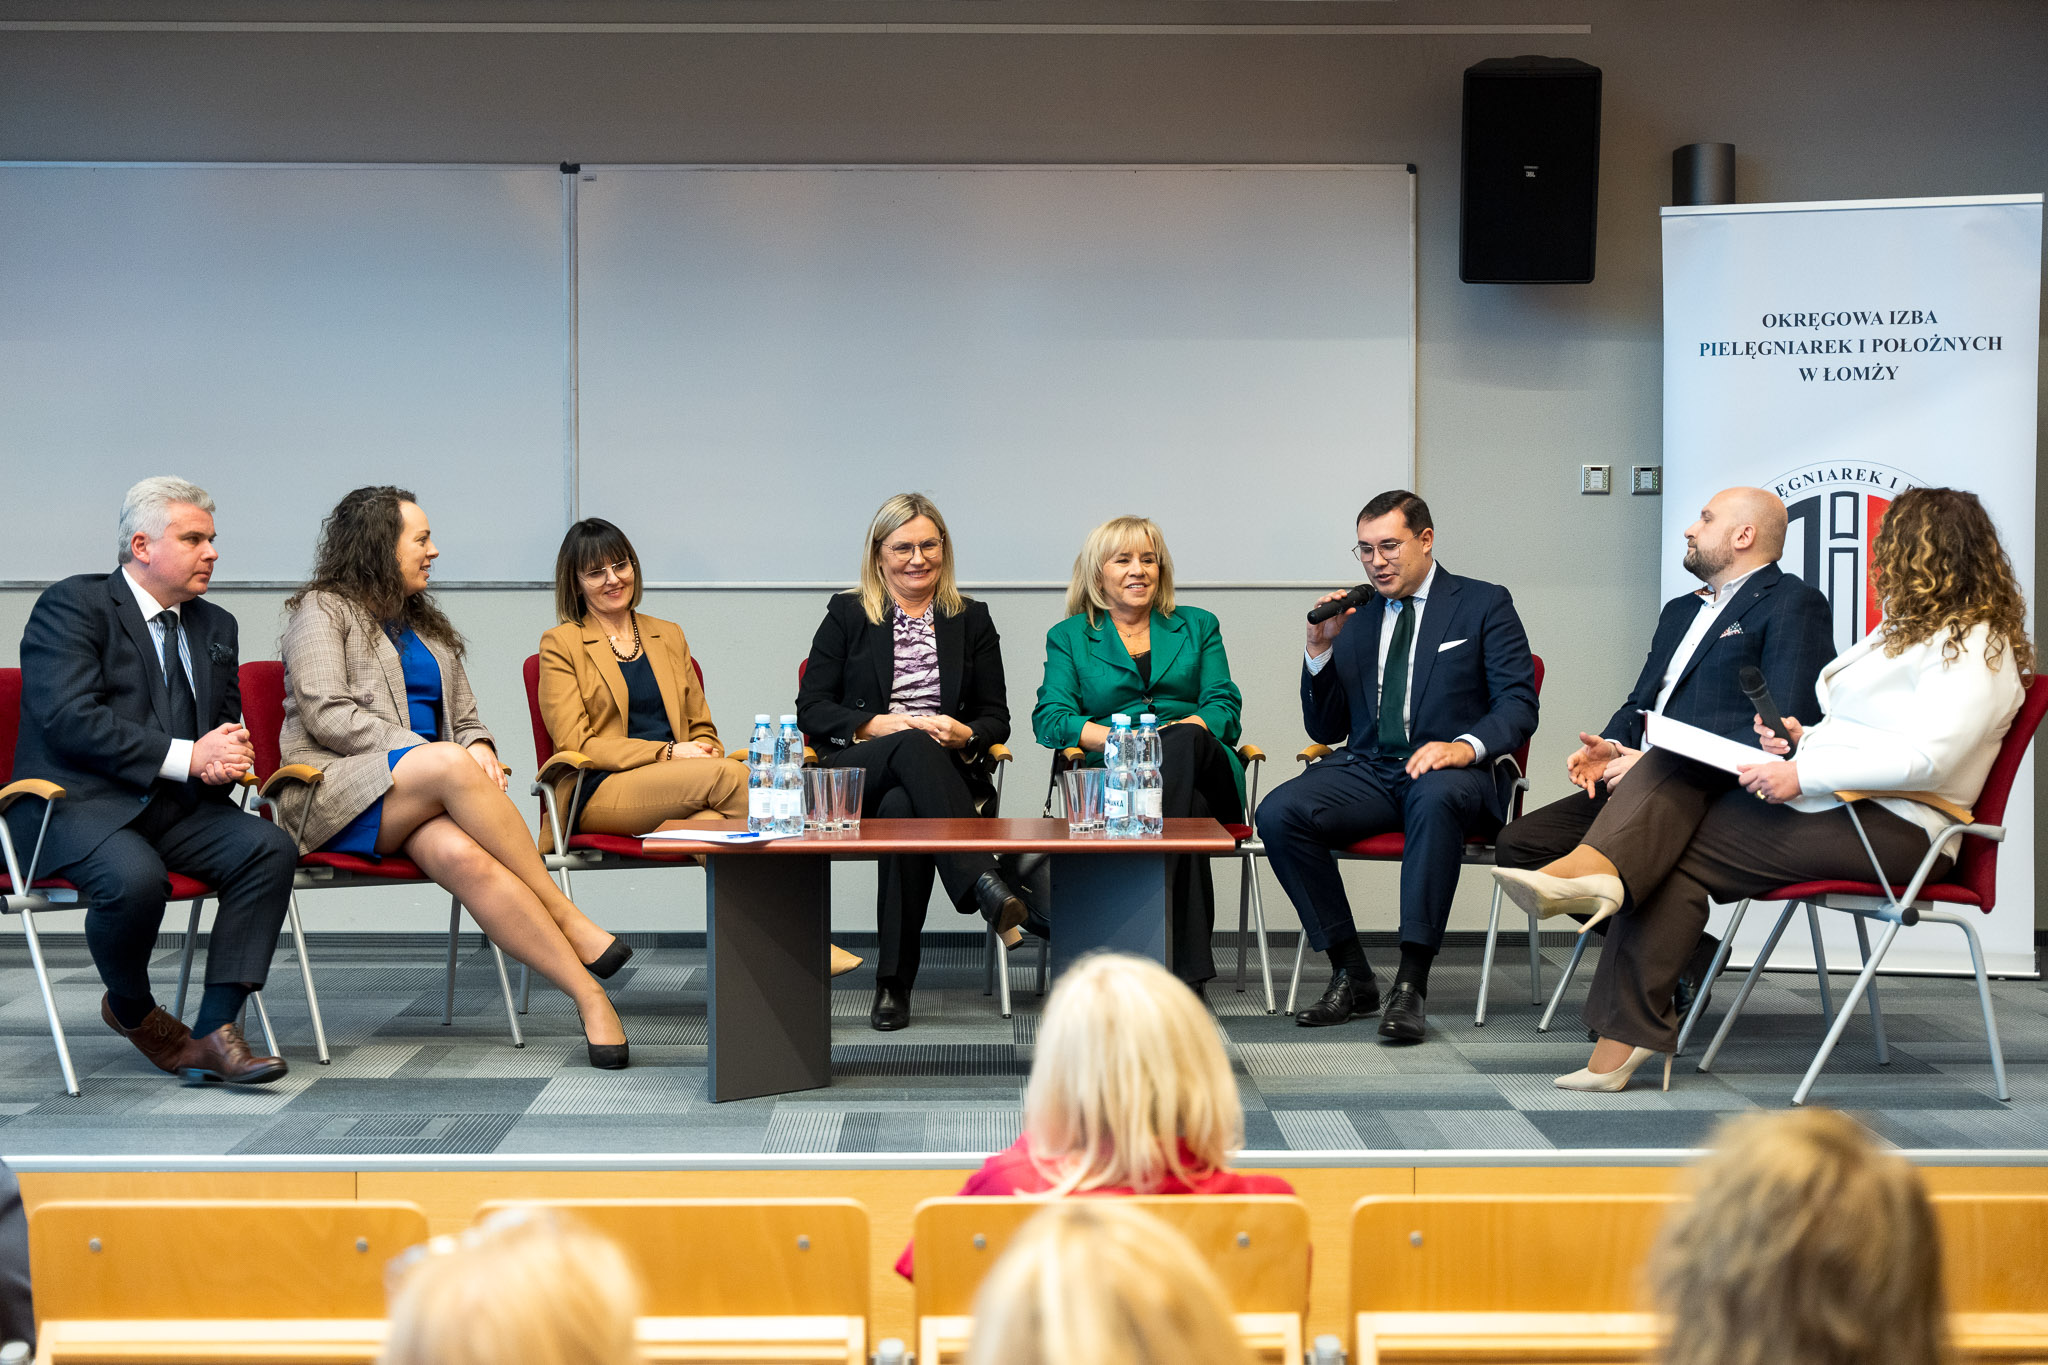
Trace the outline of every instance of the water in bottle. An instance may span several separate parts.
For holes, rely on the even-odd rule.
[[[1133,758],[1134,737],[1128,714],[1118,713],[1111,717],[1111,732],[1104,742],[1104,810],[1106,833],[1111,838],[1134,838],[1140,830]]]
[[[770,717],[764,713],[755,716],[748,756],[748,832],[753,833],[768,833],[774,830],[773,803],[773,771],[774,767],[773,738]]]
[[[803,740],[794,715],[782,715],[774,747],[773,800],[774,829],[777,834],[802,834],[804,821],[804,805],[802,771],[804,759]]]
[[[1138,802],[1140,833],[1148,837],[1161,837],[1163,833],[1163,752],[1155,714],[1146,713],[1139,717],[1134,749],[1135,785]]]

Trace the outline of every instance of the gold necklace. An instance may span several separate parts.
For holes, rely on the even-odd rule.
[[[642,644],[637,622],[637,613],[629,613],[629,619],[632,627],[633,645],[630,651],[622,654],[617,650],[616,635],[607,635],[607,643],[616,658],[621,662],[630,661],[640,655]]]

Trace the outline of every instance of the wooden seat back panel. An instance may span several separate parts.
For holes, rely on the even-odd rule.
[[[2048,1195],[1951,1194],[1931,1197],[1942,1243],[1944,1282],[1949,1311],[1960,1314],[2048,1313]]]
[[[1352,1312],[1631,1312],[1644,1306],[1642,1272],[1661,1224],[1678,1196],[1659,1194],[1610,1195],[1473,1195],[1369,1196],[1354,1206],[1350,1288]]]

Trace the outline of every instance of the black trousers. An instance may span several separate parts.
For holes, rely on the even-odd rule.
[[[904,730],[820,756],[823,766],[861,768],[866,774],[863,785],[863,818],[971,818],[979,815],[964,767],[955,754],[921,730]],[[936,873],[957,909],[973,912],[972,888],[981,875],[998,867],[994,854],[920,855],[889,855],[878,859],[878,979],[909,991],[919,969],[921,934]]]
[[[220,801],[185,799],[165,783],[132,823],[108,837],[89,856],[53,873],[75,883],[89,903],[85,929],[89,951],[109,992],[138,999],[151,997],[148,968],[170,892],[168,874],[173,871],[216,887],[219,900],[206,958],[205,984],[264,983],[288,905],[298,852],[292,840],[279,826]]]
[[[1162,750],[1162,811],[1165,818],[1210,817],[1224,823],[1243,823],[1243,809],[1234,767],[1223,744],[1203,726],[1192,722],[1169,725],[1160,730]],[[1215,900],[1210,858],[1178,854],[1167,860],[1169,907],[1173,928],[1173,962],[1168,965],[1177,977],[1189,983],[1205,982],[1216,975],[1212,948],[1215,914]]]

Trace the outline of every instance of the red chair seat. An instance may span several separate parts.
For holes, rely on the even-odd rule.
[[[672,861],[694,859],[695,855],[687,853],[671,853],[648,850],[639,837],[601,834],[577,834],[570,837],[568,844],[570,851],[585,851],[637,859],[644,858]]]
[[[1397,831],[1370,836],[1337,850],[1339,856],[1374,859],[1398,860],[1403,857],[1405,850],[1405,835]],[[1465,840],[1467,847],[1489,848],[1493,842],[1488,836],[1474,835]]]
[[[169,878],[171,888],[170,901],[187,901],[215,896],[215,890],[210,886],[180,874],[170,873]],[[32,884],[34,890],[77,890],[75,884],[65,879],[52,877],[38,879]]]
[[[320,851],[301,856],[299,863],[301,867],[323,867],[358,876],[405,881],[431,881],[417,865],[403,858],[390,856],[377,860],[350,854]]]
[[[1797,901],[1814,900],[1830,895],[1851,895],[1882,899],[1886,893],[1879,884],[1844,880],[1820,880],[1785,886],[1758,895],[1755,899],[1770,901]],[[1921,886],[1920,900],[1983,907],[1981,896],[1974,890],[1957,884],[1932,882]],[[1894,896],[1902,896],[1906,887],[1896,886],[1892,889]]]
[[[1254,827],[1248,824],[1227,823],[1223,826],[1233,839],[1241,843],[1254,837]]]

